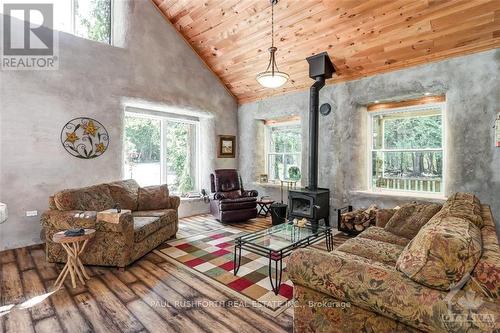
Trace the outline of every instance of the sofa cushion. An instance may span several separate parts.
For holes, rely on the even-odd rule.
[[[115,203],[119,204],[122,209],[128,209],[133,211],[137,210],[138,202],[138,194],[139,186],[136,181],[132,179],[127,180],[119,181],[108,183],[109,189],[112,197]]]
[[[481,256],[482,241],[480,229],[466,219],[442,214],[438,214],[425,225],[406,247],[397,261],[396,268],[411,279],[428,287],[443,290],[448,290],[470,274]]]
[[[483,226],[483,221],[481,215],[481,205],[479,199],[475,195],[468,193],[464,193],[458,192],[449,197],[443,206],[442,213],[448,216],[452,216],[466,219],[473,223],[480,228]]]
[[[136,211],[132,212],[132,216],[137,217],[162,217],[166,215],[168,215],[172,213],[176,214],[176,210],[172,209],[161,209],[159,210],[154,210]]]
[[[378,209],[376,212],[376,217],[375,224],[377,227],[384,228],[390,219],[395,213],[398,210],[394,209]]]
[[[220,208],[223,211],[233,210],[250,209],[256,208],[256,203],[254,202],[237,202],[235,203],[221,203]]]
[[[352,254],[378,262],[389,265],[394,266],[397,260],[404,248],[403,246],[366,238],[362,238],[358,236],[358,237],[350,239],[345,242],[335,250]]]
[[[449,196],[447,201],[455,201],[459,200],[460,201],[465,201],[473,204],[480,208],[481,204],[479,198],[473,194],[471,193],[461,192],[457,192],[450,196]]]
[[[164,209],[168,207],[169,203],[169,192],[168,187],[165,183],[164,185],[150,186],[144,187],[140,187],[138,193],[138,206],[137,210],[141,211],[146,210],[155,210]]]
[[[387,231],[383,228],[372,226],[367,229],[357,236],[357,237],[366,238],[402,246],[406,246],[410,240],[406,238],[393,234]]]
[[[153,233],[157,231],[166,225],[166,220],[161,217],[145,216],[133,216],[134,224],[134,242],[140,242]]]
[[[409,203],[401,206],[389,220],[384,229],[396,235],[411,239],[416,236],[419,231],[434,215],[440,211],[441,205],[432,203],[426,204]]]
[[[76,189],[69,189],[58,192],[54,195],[54,199],[57,209],[64,211],[72,210],[93,211],[101,211],[112,208],[114,204],[114,202],[107,184],[102,184]]]

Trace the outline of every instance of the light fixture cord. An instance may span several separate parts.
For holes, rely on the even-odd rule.
[[[265,72],[269,71],[269,67],[271,69],[272,76],[274,76],[275,70],[279,72],[279,70],[275,60],[275,53],[276,49],[274,46],[274,5],[279,1],[273,0],[271,0],[271,17],[272,29],[271,33],[272,41],[272,45],[270,49],[269,48],[270,53],[270,57],[268,65]]]
[[[274,49],[274,2],[272,2],[272,37],[272,46]],[[275,61],[274,53],[273,51],[271,55],[272,59],[272,76],[274,76]]]
[[[274,2],[271,3],[272,7],[272,47],[274,47]]]
[[[273,51],[271,52],[272,70],[272,76],[274,76],[275,68],[279,73],[279,70],[276,63],[275,56],[276,49],[274,46],[274,6],[278,1],[273,0],[271,1],[272,7],[272,45]]]

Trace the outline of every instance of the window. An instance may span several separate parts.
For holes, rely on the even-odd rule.
[[[299,122],[285,123],[268,125],[266,138],[267,144],[267,172],[269,180],[286,180],[291,179],[296,180],[300,179],[301,165],[301,127]]]
[[[73,9],[72,13],[73,21],[73,33],[78,36],[88,39],[100,42],[111,44],[111,30],[112,8],[112,0],[73,0]]]
[[[66,32],[77,36],[96,41],[111,44],[112,16],[113,0],[15,0],[9,0],[5,3],[48,3],[53,5],[53,28],[56,30]],[[41,17],[35,15],[30,18],[37,24],[42,24]],[[16,18],[24,21],[24,16]]]
[[[375,191],[386,190],[420,192],[438,194],[444,193],[444,182],[443,171],[444,167],[443,128],[443,104],[434,104],[401,109],[397,109],[374,112],[369,112],[369,122],[370,136],[369,149],[370,153],[369,164],[371,189]]]
[[[171,192],[179,195],[183,195],[198,190],[199,186],[198,162],[199,142],[199,123],[196,119],[186,118],[180,118],[175,115],[156,115],[157,112],[148,113],[126,112],[125,116],[124,151],[124,178],[133,178],[142,186],[154,185],[167,183]]]

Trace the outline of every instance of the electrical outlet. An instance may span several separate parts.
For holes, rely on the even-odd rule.
[[[38,215],[38,211],[36,210],[32,211],[26,211],[26,216],[29,217],[33,217]]]

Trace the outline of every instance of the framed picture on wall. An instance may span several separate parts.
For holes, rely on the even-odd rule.
[[[236,138],[235,136],[227,135],[219,135],[218,154],[218,158],[235,158],[236,144]]]
[[[268,181],[268,175],[266,174],[261,174],[260,177],[259,181],[261,182],[259,183],[267,183]]]

